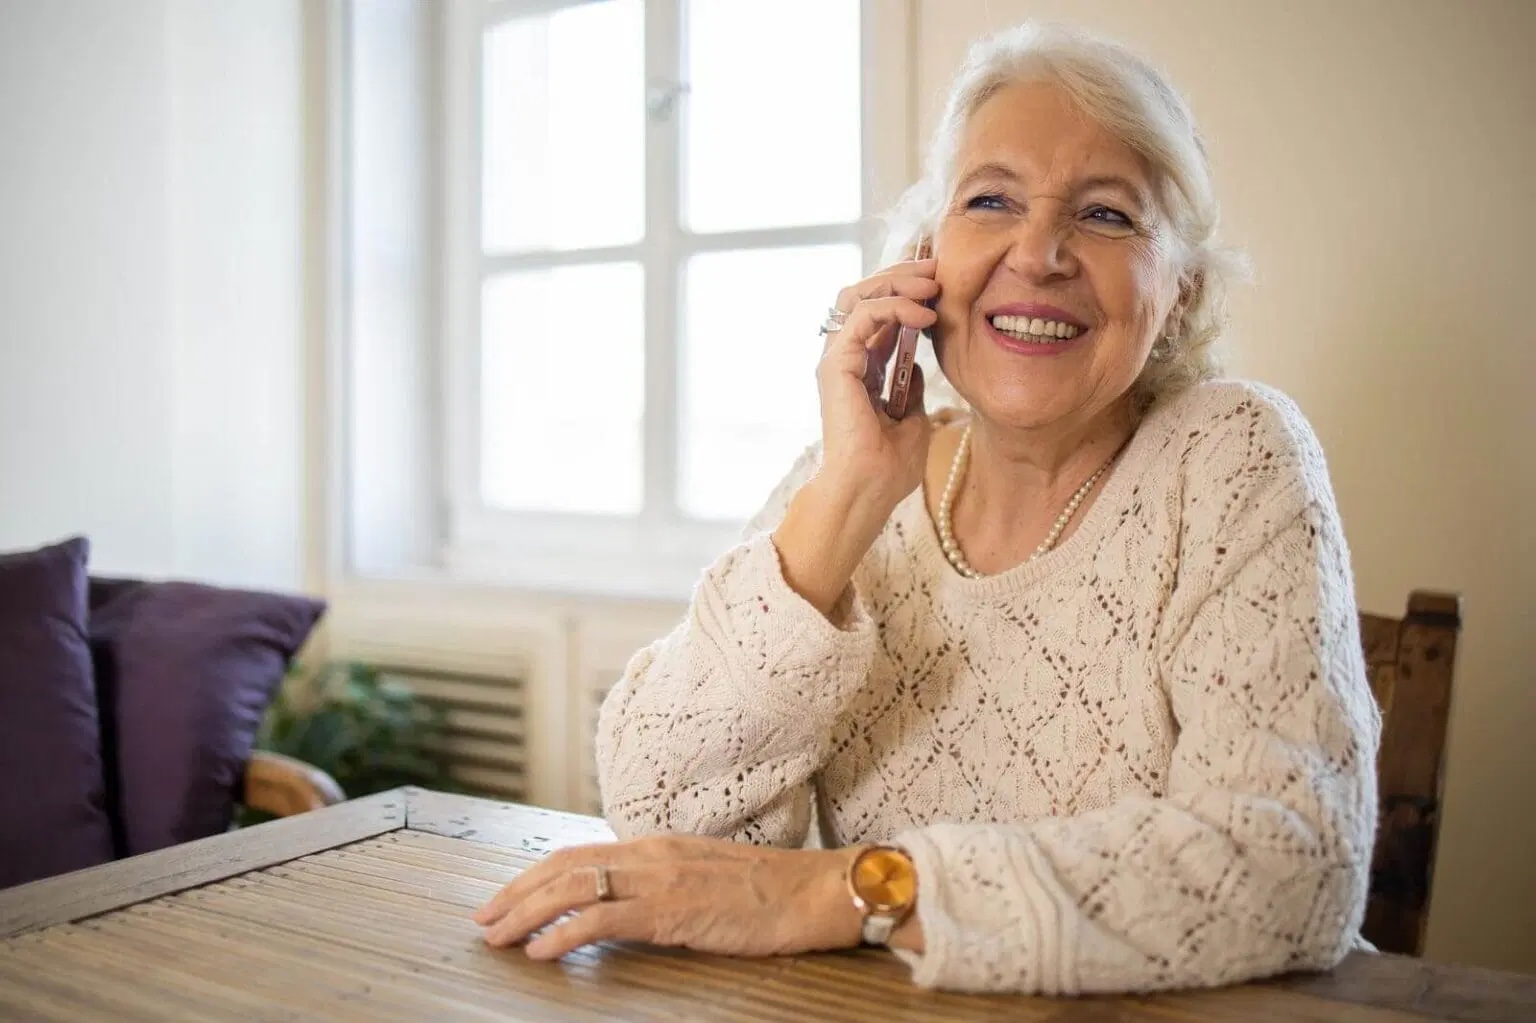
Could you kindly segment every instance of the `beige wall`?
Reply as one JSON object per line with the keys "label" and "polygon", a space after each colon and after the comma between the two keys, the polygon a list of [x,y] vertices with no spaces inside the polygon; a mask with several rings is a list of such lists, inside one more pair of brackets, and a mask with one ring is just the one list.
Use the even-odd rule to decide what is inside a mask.
{"label": "beige wall", "polygon": [[1456,682],[1446,803],[1427,952],[1435,958],[1536,971],[1536,520],[1536,417],[1531,386],[1536,370],[1536,73],[1536,2],[1164,0],[917,0],[915,52],[919,139],[927,140],[948,82],[971,38],[1030,17],[1074,21],[1116,36],[1163,65],[1188,96],[1208,138],[1224,203],[1226,235],[1251,251],[1258,279],[1235,303],[1229,362],[1235,371],[1279,386],[1299,401],[1324,441],[1353,551],[1361,602],[1368,609],[1396,613],[1412,587],[1444,587],[1464,594],[1466,629]]}

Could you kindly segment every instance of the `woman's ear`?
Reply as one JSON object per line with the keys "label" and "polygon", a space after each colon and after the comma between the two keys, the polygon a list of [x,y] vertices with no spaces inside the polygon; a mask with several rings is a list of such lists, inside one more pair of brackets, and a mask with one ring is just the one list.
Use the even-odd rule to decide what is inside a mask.
{"label": "woman's ear", "polygon": [[1202,271],[1196,270],[1182,277],[1179,284],[1179,292],[1167,318],[1163,335],[1183,339],[1187,329],[1185,320],[1189,310],[1193,308],[1200,297],[1204,284],[1204,275]]}

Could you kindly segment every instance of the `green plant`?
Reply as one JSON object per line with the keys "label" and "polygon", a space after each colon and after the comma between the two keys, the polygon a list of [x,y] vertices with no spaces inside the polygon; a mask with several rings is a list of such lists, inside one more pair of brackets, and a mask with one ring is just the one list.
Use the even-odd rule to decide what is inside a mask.
{"label": "green plant", "polygon": [[443,790],[454,789],[439,750],[445,724],[442,709],[423,701],[407,686],[383,676],[375,666],[357,662],[336,662],[327,665],[307,680],[291,679],[272,706],[258,734],[256,747],[301,759],[328,772],[351,799],[407,784]]}

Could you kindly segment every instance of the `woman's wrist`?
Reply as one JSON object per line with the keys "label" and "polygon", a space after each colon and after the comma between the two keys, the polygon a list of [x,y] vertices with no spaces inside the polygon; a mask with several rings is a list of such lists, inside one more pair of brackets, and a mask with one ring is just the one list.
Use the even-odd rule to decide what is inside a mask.
{"label": "woman's wrist", "polygon": [[[850,868],[866,846],[855,845],[827,851],[821,855],[825,864],[822,870],[821,894],[818,899],[824,907],[831,933],[836,935],[830,948],[856,947],[862,943],[864,914],[855,903],[848,882]],[[888,948],[924,953],[923,933],[915,905],[885,943]]]}
{"label": "woman's wrist", "polygon": [[829,921],[833,938],[830,948],[854,948],[862,943],[863,914],[855,904],[849,892],[847,879],[850,867],[861,848],[857,846],[828,850],[821,854],[824,863],[821,889],[816,902]]}
{"label": "woman's wrist", "polygon": [[819,500],[873,523],[876,533],[912,487],[904,487],[899,481],[845,467],[833,462],[824,462],[818,471],[807,484]]}

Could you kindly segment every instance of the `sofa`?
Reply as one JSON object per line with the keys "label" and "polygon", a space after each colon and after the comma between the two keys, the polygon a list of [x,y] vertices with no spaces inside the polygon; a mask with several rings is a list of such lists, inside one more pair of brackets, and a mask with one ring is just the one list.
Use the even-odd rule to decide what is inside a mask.
{"label": "sofa", "polygon": [[311,597],[185,583],[94,577],[88,572],[89,542],[83,536],[0,557],[0,889],[226,831],[242,804],[283,817],[344,799],[334,780],[312,765],[253,749],[256,732],[294,657],[321,617],[325,604]]}

